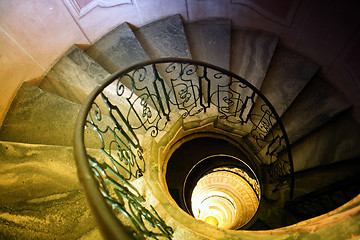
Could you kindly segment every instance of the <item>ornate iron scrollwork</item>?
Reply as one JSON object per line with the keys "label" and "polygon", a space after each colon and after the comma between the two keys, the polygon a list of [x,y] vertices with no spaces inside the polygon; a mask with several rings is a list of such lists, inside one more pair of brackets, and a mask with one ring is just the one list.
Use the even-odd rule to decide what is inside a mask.
{"label": "ornate iron scrollwork", "polygon": [[[190,60],[178,59],[160,59],[142,63],[112,75],[90,95],[84,107],[86,118],[83,122],[86,131],[84,135],[85,141],[83,148],[86,154],[80,161],[86,161],[93,178],[97,181],[97,187],[108,204],[114,210],[114,214],[121,214],[120,219],[128,219],[125,225],[131,227],[135,237],[141,238],[146,237],[156,239],[163,238],[172,239],[173,229],[166,224],[151,205],[146,204],[146,200],[133,185],[133,181],[143,176],[146,168],[140,137],[148,135],[154,137],[158,136],[159,132],[164,131],[169,122],[178,118],[190,118],[204,114],[210,109],[216,112],[219,119],[236,128],[242,128],[248,133],[247,137],[255,144],[253,148],[258,150],[261,162],[265,157],[263,164],[272,182],[280,182],[286,177],[291,176],[290,185],[293,189],[293,167],[288,138],[279,117],[267,99],[254,87],[244,79],[226,70],[207,64]],[[89,141],[90,148],[97,144],[102,153],[101,157],[85,150]],[[261,103],[258,111],[252,111],[259,98]]]}

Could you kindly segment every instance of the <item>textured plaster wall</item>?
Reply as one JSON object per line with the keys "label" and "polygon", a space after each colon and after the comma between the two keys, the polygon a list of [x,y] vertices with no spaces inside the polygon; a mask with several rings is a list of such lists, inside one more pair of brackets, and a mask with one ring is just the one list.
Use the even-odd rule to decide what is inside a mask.
{"label": "textured plaster wall", "polygon": [[336,87],[345,93],[354,105],[358,114],[360,110],[360,19],[359,15],[360,5],[356,0],[343,1],[339,0],[330,1],[286,0],[261,1],[256,0],[101,0],[0,0],[0,125],[11,101],[21,83],[25,81],[31,81],[36,84],[60,55],[74,43],[84,47],[93,42],[105,33],[126,20],[136,26],[142,25],[159,18],[173,14],[180,13],[186,21],[191,21],[209,17],[222,17],[231,18],[234,26],[240,27],[244,26],[274,32],[280,36],[283,43],[321,64],[323,72]]}

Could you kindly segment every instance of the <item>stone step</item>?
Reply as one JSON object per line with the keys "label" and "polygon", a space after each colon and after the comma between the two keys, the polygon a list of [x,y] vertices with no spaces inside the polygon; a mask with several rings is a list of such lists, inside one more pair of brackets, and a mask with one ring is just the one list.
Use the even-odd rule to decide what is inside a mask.
{"label": "stone step", "polygon": [[79,104],[83,103],[87,96],[97,85],[102,83],[109,73],[103,69],[100,65],[93,60],[81,50],[74,45],[60,58],[45,76],[39,85],[40,88],[44,90],[52,93]]}
{"label": "stone step", "polygon": [[213,18],[215,19],[210,19],[187,23],[184,25],[187,38],[191,51],[192,59],[205,62],[221,67],[225,69],[229,69],[230,63],[231,34],[231,20],[227,19],[221,19]]}
{"label": "stone step", "polygon": [[[306,201],[296,204],[299,210],[304,212],[311,209],[313,213],[320,211],[325,207],[333,206],[325,211],[327,212],[332,210],[341,205],[335,206],[333,204],[343,197],[343,193],[346,193],[346,197],[348,201],[356,195],[352,195],[355,192],[357,195],[360,191],[359,185],[357,183],[359,176],[359,171],[360,163],[359,159],[353,159],[344,161],[329,165],[317,167],[303,171],[294,173],[295,182],[294,195],[292,200],[288,199],[288,187],[278,189],[273,196],[277,196],[276,201],[263,198],[262,207],[259,213],[259,218],[268,223],[273,228],[279,228],[298,223],[300,219],[298,213],[291,211],[289,213],[289,205],[291,205],[304,195],[312,195],[316,192],[320,192],[332,185],[337,186],[346,179],[353,179],[350,181],[346,181],[345,184],[342,184],[340,189],[333,188],[332,192],[337,194],[325,194],[319,198],[309,199],[310,202]],[[319,203],[324,204],[324,206],[318,205]],[[324,212],[316,214],[319,215],[326,212]],[[352,189],[356,191],[349,191]],[[284,204],[286,207],[284,210]],[[264,228],[260,230],[265,230]]]}
{"label": "stone step", "polygon": [[[111,73],[124,69],[133,65],[150,59],[138,40],[131,29],[128,23],[123,23],[99,39],[91,46],[86,51],[86,53],[100,64],[105,69]],[[122,93],[122,101],[116,94],[119,86],[115,83],[111,86],[107,87],[107,92],[113,101],[117,100],[124,106],[123,109],[129,108],[129,104],[125,97],[130,97],[131,104],[147,99],[146,105],[151,107],[152,115],[155,115],[156,109],[161,110],[156,99],[151,99],[151,97],[156,96],[156,91],[152,82],[148,81],[155,81],[155,77],[151,66],[150,66],[139,69],[134,75],[130,74],[133,79],[126,77],[121,78],[121,83],[125,88],[125,93]],[[137,106],[134,104],[134,109],[143,111],[141,106]],[[141,81],[142,76],[146,76],[147,81]],[[166,87],[166,93],[170,90]],[[143,115],[141,112],[139,116]],[[162,93],[161,88],[160,91]]]}
{"label": "stone step", "polygon": [[[212,64],[228,70],[230,63],[231,34],[231,20],[227,19],[214,18],[212,19],[202,20],[185,24],[185,30],[187,38],[191,51],[192,59]],[[212,92],[217,91],[219,84],[226,92],[228,89],[229,81],[229,77],[222,77],[218,79],[211,79],[210,90]],[[207,71],[209,77],[216,75],[217,71],[209,69]],[[217,99],[212,98],[211,102],[218,102]],[[206,88],[203,84],[203,89],[207,89]],[[206,102],[210,101],[205,98]]]}
{"label": "stone step", "polygon": [[80,189],[80,185],[77,177],[75,161],[73,157],[73,147],[47,145],[29,144],[8,142],[0,141],[0,161],[2,167],[0,171],[1,180],[0,190],[2,194],[0,196],[0,206],[4,206],[18,202],[25,201],[29,199],[41,198],[51,195],[65,192]]}
{"label": "stone step", "polygon": [[58,96],[77,104],[82,104],[86,101],[85,100],[89,94],[90,93],[82,89],[80,89],[76,87],[63,82],[57,79],[47,77],[46,75],[41,81],[41,82],[38,87],[41,89]]}
{"label": "stone step", "polygon": [[[262,31],[260,31],[249,29],[233,29],[232,34],[231,50],[230,71],[240,76],[250,83],[258,89],[260,88],[264,79],[273,55],[278,42],[278,38],[276,35]],[[253,105],[257,98],[257,96],[252,96],[253,91],[249,88],[236,80],[228,87],[230,88],[229,97],[233,103],[228,106],[233,116],[231,121],[235,122],[238,121],[246,121],[248,115],[253,107]],[[248,125],[243,127],[245,132],[248,132],[252,126]]]}
{"label": "stone step", "polygon": [[232,32],[231,53],[230,71],[238,75],[248,81],[259,90],[264,79],[273,55],[278,42],[278,37],[273,34],[261,31],[248,29],[234,29]]}
{"label": "stone step", "polygon": [[[360,176],[359,172],[357,174],[317,190],[294,199],[286,203],[285,208],[295,216],[299,222],[300,221],[312,218],[324,214],[333,210],[339,207],[348,202],[354,198],[359,194]],[[330,176],[331,179],[334,176]]]}
{"label": "stone step", "polygon": [[[134,30],[135,35],[151,59],[164,58],[182,58],[191,59],[191,55],[182,20],[180,15],[174,15],[150,23]],[[189,89],[195,88],[199,88],[196,72],[191,67],[187,67],[186,64],[162,64],[157,66],[160,77],[164,79],[166,91],[171,101],[177,104],[181,107],[181,104],[184,103],[184,92],[187,94],[191,94],[190,102],[199,96],[194,96]],[[188,71],[180,78],[181,75],[186,67]],[[173,109],[177,112],[177,106]]]}
{"label": "stone step", "polygon": [[[281,119],[287,134],[290,144],[292,144],[305,137],[313,131],[325,124],[339,114],[347,109],[352,105],[345,97],[318,74],[309,83],[292,103]],[[270,127],[265,138],[267,142],[271,142],[273,136],[282,136],[281,130],[274,119],[271,126],[277,125],[272,130]],[[269,145],[264,145],[260,147],[264,148],[259,152],[264,158],[266,155],[267,149]]]}
{"label": "stone step", "polygon": [[304,170],[319,166],[324,166],[333,163],[360,157],[360,150],[359,146],[360,138],[360,126],[352,116],[349,111],[347,111],[320,128],[313,132],[305,138],[292,145],[292,151],[294,166],[294,171],[298,172]]}
{"label": "stone step", "polygon": [[[280,118],[299,94],[318,71],[319,65],[314,63],[309,59],[290,50],[282,46],[278,46],[274,54],[266,76],[260,90],[263,94],[270,102],[275,109]],[[258,97],[251,113],[251,119],[256,125],[266,125],[265,128],[252,129],[253,133],[264,136],[270,142],[272,136],[283,135],[279,132],[278,125],[276,130],[272,129],[276,124],[277,122],[274,116],[268,116],[265,101]],[[266,143],[262,143],[259,147],[252,138],[248,138],[256,149],[256,151],[260,151],[260,148],[263,148],[263,157],[267,156],[265,154],[267,147]],[[271,130],[273,134],[269,134],[266,136]]]}
{"label": "stone step", "polygon": [[92,236],[100,236],[96,230],[97,226],[92,216],[84,195],[81,191],[76,190],[49,195],[44,197],[29,199],[25,201],[13,203],[6,206],[0,206],[0,223],[1,221],[0,236],[3,239],[80,239],[91,239]]}
{"label": "stone step", "polygon": [[351,106],[350,102],[346,99],[344,95],[337,90],[319,75],[317,75],[299,95],[282,118],[282,122],[288,135],[290,143],[293,143],[327,122],[335,116],[347,109]]}
{"label": "stone step", "polygon": [[[282,46],[278,46],[273,57],[264,81],[261,87],[261,91],[274,107],[279,116],[282,116],[283,114],[289,107],[296,97],[308,83],[319,69],[319,65],[307,58]],[[257,104],[260,107],[264,102],[259,100]]]}
{"label": "stone step", "polygon": [[[33,86],[27,83],[23,83],[16,95],[8,111],[0,131],[0,140],[14,142],[50,145],[73,146],[73,138],[76,120],[81,106],[55,95]],[[94,136],[86,142],[88,147],[99,148],[101,142],[97,134],[88,127],[84,133]],[[92,111],[93,120],[104,130],[108,126],[114,126],[114,124],[109,118],[103,114],[100,121],[96,120],[95,113],[96,110],[94,106]],[[109,132],[103,140],[109,141],[113,137]]]}
{"label": "stone step", "polygon": [[23,83],[16,95],[7,113],[0,131],[0,140],[16,142],[53,145],[73,146],[73,132],[77,115],[80,109],[80,105],[71,102],[26,83]]}
{"label": "stone step", "polygon": [[[42,89],[76,103],[83,104],[88,95],[99,85],[103,83],[106,77],[111,75],[96,62],[85,53],[75,46],[73,46],[61,57],[46,75],[39,86]],[[130,108],[126,97],[131,96],[131,100],[138,99],[137,91],[132,92],[127,86],[132,84],[125,85],[127,82],[123,83],[125,84],[121,91],[118,90],[119,86],[115,80],[113,83],[106,87],[103,91],[112,101],[113,103],[118,105],[120,109],[126,109]],[[99,106],[104,105],[103,100],[99,99],[96,101]],[[122,93],[123,97],[119,97]]]}
{"label": "stone step", "polygon": [[360,166],[360,162],[358,158],[353,158],[355,159],[350,159],[324,166],[317,167],[307,170],[295,173],[294,178],[295,178],[294,199],[301,196],[321,189],[336,183],[359,173]]}
{"label": "stone step", "polygon": [[86,50],[86,53],[97,62],[105,69],[110,73],[113,73],[119,70],[124,69],[133,65],[150,59],[147,54],[135,36],[128,23],[125,22],[120,25],[109,32],[99,39],[92,45]]}
{"label": "stone step", "polygon": [[149,56],[153,59],[159,58],[170,57],[191,58],[190,48],[189,48],[186,37],[182,21],[180,15],[175,15],[155,21],[134,30],[135,35]]}
{"label": "stone step", "polygon": [[[35,234],[34,231],[40,235],[31,235],[38,239],[47,239],[60,238],[59,234],[64,235],[65,230],[71,228],[75,231],[76,239],[81,236],[84,239],[94,239],[93,236],[101,236],[93,221],[79,183],[77,173],[75,161],[72,147],[48,145],[28,144],[8,142],[1,141],[0,144],[0,161],[2,168],[0,172],[1,183],[0,188],[1,193],[0,198],[0,221],[3,227],[0,228],[0,236],[13,236],[14,233],[18,238],[24,234]],[[93,149],[87,149],[87,153],[99,160],[106,158],[101,150]],[[71,224],[82,225],[82,227],[78,226],[73,226]],[[86,224],[90,224],[90,226],[83,226]],[[9,226],[4,228],[4,224]],[[50,227],[55,228],[50,230]]]}

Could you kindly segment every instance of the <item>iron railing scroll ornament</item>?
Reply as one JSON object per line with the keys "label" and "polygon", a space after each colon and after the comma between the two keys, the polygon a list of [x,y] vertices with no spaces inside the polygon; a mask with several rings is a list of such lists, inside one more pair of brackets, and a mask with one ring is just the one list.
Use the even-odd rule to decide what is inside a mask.
{"label": "iron railing scroll ornament", "polygon": [[[244,79],[224,69],[205,63],[191,60],[170,58],[147,61],[115,73],[110,76],[89,95],[79,114],[76,127],[74,148],[78,169],[79,177],[83,185],[93,212],[105,237],[116,239],[171,239],[173,235],[173,228],[167,224],[141,193],[138,187],[146,169],[144,153],[141,143],[144,136],[156,137],[171,121],[175,121],[180,117],[189,119],[203,116],[209,112],[215,112],[219,120],[236,128],[248,131],[247,137],[255,144],[254,149],[259,149],[260,159],[267,158],[262,165],[269,175],[269,181],[276,183],[288,180],[291,191],[293,187],[293,166],[289,142],[284,128],[274,108],[261,92]],[[259,111],[252,111],[260,98],[262,105]]]}

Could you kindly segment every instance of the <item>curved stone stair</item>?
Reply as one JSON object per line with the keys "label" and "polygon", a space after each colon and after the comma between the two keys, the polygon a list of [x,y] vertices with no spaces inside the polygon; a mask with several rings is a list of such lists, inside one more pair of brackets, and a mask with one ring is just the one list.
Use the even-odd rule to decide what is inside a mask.
{"label": "curved stone stair", "polygon": [[[208,21],[206,20],[188,23],[184,25],[187,39],[189,46],[191,50],[192,59],[209,63],[226,69],[230,69],[230,64],[231,32],[231,21],[228,19],[216,19]],[[217,36],[223,36],[220,38]]]}
{"label": "curved stone stair", "polygon": [[62,97],[70,101],[80,104],[82,104],[86,98],[95,87],[103,82],[106,77],[110,75],[107,71],[102,68],[98,63],[93,60],[75,45],[74,45],[56,62],[42,80],[38,87],[46,91]]}
{"label": "curved stone stair", "polygon": [[[84,52],[74,45],[61,56],[45,76],[38,87],[24,83],[19,90],[0,129],[0,159],[2,163],[1,178],[6,180],[0,184],[1,194],[0,215],[0,238],[10,239],[25,238],[50,239],[96,239],[100,237],[77,181],[74,160],[71,151],[75,121],[79,110],[87,95],[110,74],[146,60],[164,57],[192,58],[220,66],[233,72],[246,79],[260,90],[271,102],[280,116],[288,133],[292,148],[296,177],[313,169],[325,169],[328,165],[360,157],[360,127],[347,110],[351,107],[343,95],[322,78],[317,64],[280,44],[277,36],[266,32],[249,29],[231,29],[230,19],[210,19],[184,24],[180,15],[174,15],[148,24],[137,29],[127,23],[123,23],[99,39]],[[246,118],[250,110],[254,113],[259,110],[262,103],[258,98],[253,108],[249,108],[242,117]],[[280,227],[285,223],[270,223],[260,217],[259,223],[265,226]],[[342,170],[342,179],[353,176],[351,165]],[[218,118],[218,125],[222,130],[236,132],[240,130],[233,126],[223,126]],[[299,177],[299,186],[304,185],[310,180],[305,177]],[[185,125],[186,121],[179,120],[180,114],[170,121]],[[143,135],[141,141],[151,144],[148,135]],[[295,184],[295,197],[303,195]],[[315,191],[318,187],[307,187],[306,194]],[[254,146],[250,146],[261,156],[263,150]],[[276,191],[268,198],[279,199]],[[96,143],[88,142],[86,146],[95,148]],[[175,238],[183,238],[182,234],[174,234]],[[131,83],[124,84],[131,90]],[[165,79],[170,87],[172,81]],[[247,92],[242,92],[243,96],[247,96]],[[89,149],[96,153],[97,149]]]}
{"label": "curved stone stair", "polygon": [[0,141],[1,177],[2,181],[0,187],[1,192],[0,201],[0,222],[1,226],[0,239],[77,239],[87,235],[100,236],[97,232],[95,223],[92,218],[90,210],[87,206],[86,199],[82,191],[76,175],[76,168],[74,163],[72,154],[73,150],[72,147],[49,144],[40,144],[18,143],[6,141]]}

